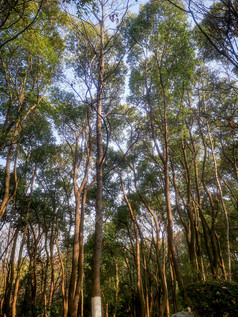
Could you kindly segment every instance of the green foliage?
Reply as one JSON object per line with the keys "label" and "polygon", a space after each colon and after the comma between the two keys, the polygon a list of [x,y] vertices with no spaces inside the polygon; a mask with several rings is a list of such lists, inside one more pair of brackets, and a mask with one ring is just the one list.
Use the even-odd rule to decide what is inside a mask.
{"label": "green foliage", "polygon": [[[128,100],[134,104],[138,108],[142,108],[146,113],[142,113],[143,121],[146,129],[151,130],[148,126],[151,126],[151,114],[153,117],[155,134],[159,136],[160,142],[163,143],[163,139],[162,134],[164,130],[164,113],[166,110],[166,117],[168,125],[168,133],[176,138],[189,133],[186,124],[186,119],[191,112],[186,104],[185,91],[190,89],[195,80],[195,70],[198,62],[195,56],[194,45],[186,18],[182,12],[165,2],[150,2],[141,8],[139,15],[130,17],[128,24],[128,30],[124,32],[127,39],[130,43],[134,43],[133,47],[128,56],[128,62],[131,67],[130,79],[129,83],[131,94]],[[139,32],[140,27],[144,31]],[[170,142],[173,142],[172,137]]]}
{"label": "green foliage", "polygon": [[77,9],[78,16],[80,16],[84,13],[89,14],[91,10],[90,9],[97,11],[98,11],[98,4],[96,0],[63,0],[63,2],[75,4]]}
{"label": "green foliage", "polygon": [[[45,97],[46,89],[59,74],[61,58],[64,50],[64,43],[60,34],[60,29],[65,23],[65,18],[64,14],[60,12],[58,5],[54,2],[50,7],[44,7],[40,10],[38,18],[31,27],[21,34],[16,38],[4,46],[0,53],[0,114],[2,118],[0,125],[0,145],[8,145],[9,141],[13,139],[14,133],[19,136],[21,129],[23,136],[30,132],[27,127],[31,124],[37,107],[47,107],[48,103]],[[34,15],[37,4],[29,1],[26,6],[25,10],[29,16]],[[12,25],[13,29],[16,27],[20,28],[19,23],[24,25],[24,19],[20,19],[19,21]],[[11,30],[14,34],[14,30],[11,29],[3,31],[7,33]],[[29,121],[25,120],[30,117]]]}
{"label": "green foliage", "polygon": [[42,305],[38,305],[36,308],[36,312],[37,316],[41,317],[46,316],[51,317],[55,317],[60,316],[63,312],[62,313],[62,308],[59,302],[55,302],[51,307],[48,306],[46,307]]}
{"label": "green foliage", "polygon": [[[69,34],[66,39],[69,52],[69,57],[67,60],[67,66],[74,72],[75,82],[71,84],[76,91],[77,89],[77,96],[87,104],[95,97],[98,90],[98,78],[101,55],[101,34],[99,26],[83,21],[74,21]],[[104,57],[104,75],[105,79],[103,93],[104,104],[103,106],[105,113],[109,112],[113,108],[118,106],[121,97],[124,91],[123,90],[126,72],[126,68],[122,60],[121,60],[125,51],[120,33],[111,35],[109,32],[105,32]],[[78,86],[74,86],[76,82]]]}
{"label": "green foliage", "polygon": [[41,13],[44,6],[47,1],[43,0],[30,1],[26,0],[20,1],[8,1],[4,0],[1,2],[0,13],[0,37],[1,39],[0,44],[1,48],[13,41],[18,37],[29,29],[35,22]]}
{"label": "green foliage", "polygon": [[196,311],[200,316],[205,317],[220,317],[224,316],[235,317],[238,315],[238,284],[226,281],[218,280],[202,283],[201,282],[190,284],[186,289],[189,297],[192,303],[192,310]]}
{"label": "green foliage", "polygon": [[204,10],[203,15],[204,15],[203,19],[200,24],[203,31],[201,34],[201,29],[196,28],[196,34],[199,46],[202,47],[202,53],[204,58],[209,61],[212,60],[221,60],[225,63],[230,62],[235,66],[234,71],[237,72],[237,56],[236,51],[238,36],[237,29],[238,25],[237,18],[238,10],[238,6],[237,1],[215,1],[208,10]]}

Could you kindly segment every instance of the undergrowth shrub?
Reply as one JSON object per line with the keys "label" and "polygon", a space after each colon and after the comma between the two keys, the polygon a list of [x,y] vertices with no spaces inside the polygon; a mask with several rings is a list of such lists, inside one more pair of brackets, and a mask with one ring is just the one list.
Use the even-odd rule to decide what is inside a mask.
{"label": "undergrowth shrub", "polygon": [[203,317],[238,317],[238,284],[226,281],[216,280],[217,281],[201,282],[193,283],[189,285],[186,289],[188,295],[192,303],[192,310],[198,314]]}

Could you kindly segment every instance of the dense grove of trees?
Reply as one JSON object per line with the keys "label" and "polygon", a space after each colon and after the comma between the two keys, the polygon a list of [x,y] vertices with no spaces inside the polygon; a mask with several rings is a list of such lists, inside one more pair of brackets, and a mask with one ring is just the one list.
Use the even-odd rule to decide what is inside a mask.
{"label": "dense grove of trees", "polygon": [[237,76],[238,64],[238,6],[236,1],[192,1],[152,0],[145,2],[126,0],[71,1],[43,0],[1,0],[0,6],[0,156],[0,317],[40,317],[115,316],[166,317],[188,306],[192,307],[197,316],[237,316],[238,287],[238,194],[238,169],[237,116],[238,94]]}

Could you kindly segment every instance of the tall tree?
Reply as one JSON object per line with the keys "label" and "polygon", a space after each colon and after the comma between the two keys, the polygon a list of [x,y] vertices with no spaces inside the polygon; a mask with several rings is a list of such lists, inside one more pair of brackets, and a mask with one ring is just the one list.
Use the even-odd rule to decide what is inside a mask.
{"label": "tall tree", "polygon": [[237,71],[238,64],[237,41],[238,31],[237,33],[238,9],[237,3],[235,0],[215,1],[210,2],[202,1],[199,2],[191,0],[185,1],[182,4],[180,1],[166,0],[168,2],[178,8],[182,11],[187,13],[192,19],[200,33],[200,43],[205,44],[207,57],[212,58],[224,59],[230,63],[235,67],[234,70]]}
{"label": "tall tree", "polygon": [[184,284],[173,238],[173,220],[170,183],[170,148],[172,139],[176,134],[181,133],[182,127],[179,122],[186,112],[184,105],[185,87],[189,86],[195,63],[189,32],[186,26],[186,19],[184,15],[167,4],[166,3],[150,3],[143,7],[138,17],[131,21],[128,33],[131,40],[136,42],[135,48],[132,50],[130,62],[132,67],[130,83],[130,88],[133,93],[131,99],[135,105],[140,106],[145,112],[144,118],[148,123],[150,127],[150,134],[153,145],[151,156],[153,156],[158,166],[158,172],[163,174],[164,197],[165,197],[167,213],[167,232],[169,251],[172,259],[172,263],[180,289],[184,291]]}
{"label": "tall tree", "polygon": [[[80,57],[77,64],[77,57],[74,64],[77,75],[84,76],[79,79],[83,81],[84,93],[83,99],[95,112],[96,157],[96,184],[97,188],[96,195],[95,239],[95,243],[92,273],[92,316],[101,316],[100,274],[100,267],[102,244],[103,220],[103,166],[106,156],[109,140],[109,133],[108,116],[117,102],[121,88],[120,86],[122,81],[119,77],[123,72],[121,67],[123,48],[119,46],[120,37],[118,32],[120,27],[119,18],[119,14],[123,17],[128,7],[128,0],[119,5],[112,1],[106,1],[102,0],[95,4],[83,6],[87,13],[85,17],[81,15],[79,23],[75,25],[80,42],[74,42],[73,47],[74,51],[79,53]],[[110,34],[107,30],[114,21],[114,32]],[[82,96],[81,92],[76,93]],[[115,26],[118,22],[119,26]]]}
{"label": "tall tree", "polygon": [[[30,28],[1,50],[0,58],[1,64],[0,63],[1,72],[0,76],[1,86],[1,104],[0,109],[2,118],[0,138],[0,148],[6,160],[4,187],[4,193],[0,208],[0,218],[2,217],[9,203],[15,195],[17,187],[17,175],[16,171],[17,165],[17,154],[20,140],[24,135],[24,131],[40,105],[46,102],[45,97],[47,89],[56,73],[64,47],[63,43],[56,26],[54,19],[59,18],[59,25],[64,22],[62,16],[56,4],[46,12],[41,12],[40,19]],[[15,183],[12,189],[10,187],[10,172],[12,163],[15,157]],[[51,12],[55,9],[54,14]]]}

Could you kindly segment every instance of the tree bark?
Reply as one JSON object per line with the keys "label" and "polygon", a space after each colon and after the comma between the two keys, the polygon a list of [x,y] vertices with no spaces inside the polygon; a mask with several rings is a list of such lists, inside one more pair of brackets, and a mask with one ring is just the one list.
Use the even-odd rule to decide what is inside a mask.
{"label": "tree bark", "polygon": [[16,249],[17,245],[17,241],[19,233],[19,229],[21,229],[18,227],[15,232],[14,237],[12,249],[11,253],[10,264],[8,273],[7,278],[6,288],[4,296],[3,309],[2,308],[3,316],[10,316],[11,304],[11,295],[13,282],[14,278],[15,270],[15,264],[14,262]]}
{"label": "tree bark", "polygon": [[56,245],[60,262],[62,273],[62,277],[61,288],[63,299],[63,317],[67,317],[68,311],[68,305],[67,294],[67,290],[65,290],[65,268],[61,253],[60,251],[58,238],[59,234],[58,225],[58,219],[56,219]]}
{"label": "tree bark", "polygon": [[[82,204],[85,204],[85,200],[83,202],[81,197],[82,193],[85,188],[88,176],[89,169],[90,165],[91,155],[91,143],[89,146],[86,144],[87,161],[86,162],[84,177],[81,183],[80,187],[78,187],[77,182],[78,160],[79,153],[78,152],[78,142],[81,137],[84,130],[87,132],[87,127],[88,121],[85,127],[81,132],[76,138],[76,144],[74,156],[74,186],[75,204],[76,202],[75,211],[74,235],[73,250],[72,265],[72,269],[69,287],[68,304],[68,317],[77,317],[78,313],[78,308],[80,291],[81,287],[82,277],[80,274],[81,270],[79,271],[80,242],[80,234],[83,234],[83,223],[81,218],[80,220],[80,206],[82,207]],[[81,210],[81,216],[82,214],[82,209]],[[79,232],[81,228],[81,233]],[[83,198],[86,199],[86,196]]]}
{"label": "tree bark", "polygon": [[12,191],[12,193],[10,193],[10,176],[11,162],[13,153],[15,146],[15,142],[12,142],[8,150],[7,158],[6,163],[5,172],[4,189],[4,193],[2,201],[0,207],[0,219],[1,219],[7,207],[16,194],[18,184],[17,175],[17,167],[18,149],[18,144],[16,148],[16,153],[14,167],[14,187]]}

